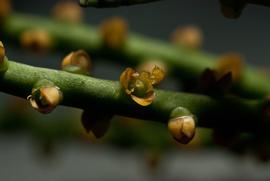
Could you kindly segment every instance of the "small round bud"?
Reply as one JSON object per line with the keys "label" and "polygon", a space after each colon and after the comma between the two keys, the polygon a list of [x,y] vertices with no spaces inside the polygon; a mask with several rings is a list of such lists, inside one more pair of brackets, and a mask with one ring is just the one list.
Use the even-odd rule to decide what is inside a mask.
{"label": "small round bud", "polygon": [[168,129],[173,137],[174,139],[183,144],[186,144],[190,142],[194,136],[195,135],[196,125],[195,119],[193,115],[186,109],[181,107],[177,107],[172,111],[170,120],[168,122]]}
{"label": "small round bud", "polygon": [[0,40],[0,64],[2,64],[4,60],[5,56],[5,49],[3,44]]}
{"label": "small round bud", "polygon": [[30,50],[35,52],[36,53],[46,53],[52,46],[53,42],[48,32],[44,30],[40,29],[33,29],[31,30],[26,30],[21,34],[20,38],[20,42],[23,47]]}
{"label": "small round bud", "polygon": [[7,71],[8,67],[8,61],[6,56],[5,55],[5,49],[3,44],[0,40],[0,74],[1,74]]}
{"label": "small round bud", "polygon": [[181,27],[177,28],[172,34],[171,36],[171,40],[174,44],[179,45],[181,45],[191,49],[197,49],[201,47],[202,45],[203,39],[203,35],[200,29],[197,27],[193,25],[188,25],[190,26]]}
{"label": "small round bud", "polygon": [[128,26],[126,22],[123,18],[117,17],[115,17],[104,21],[101,25],[101,36],[103,40],[105,46],[106,46],[109,48],[116,49],[121,48],[124,44],[127,38],[128,28]]}
{"label": "small round bud", "polygon": [[71,23],[78,23],[82,22],[83,18],[83,11],[81,7],[76,3],[72,1],[62,1],[58,3],[53,7],[52,14],[55,19],[59,21]]}
{"label": "small round bud", "polygon": [[12,10],[11,6],[11,2],[10,1],[12,0],[0,0],[0,22],[4,20],[11,12]]}
{"label": "small round bud", "polygon": [[69,53],[67,56],[66,55],[62,61],[61,65],[61,69],[66,71],[68,72],[80,74],[88,74],[91,66],[91,60],[88,54],[83,50],[80,50]]}
{"label": "small round bud", "polygon": [[61,92],[59,87],[55,86],[52,82],[45,80],[40,80],[34,87],[32,90],[32,93],[27,98],[29,101],[32,107],[42,113],[49,113],[54,110],[57,105],[61,102],[62,98],[62,92]]}

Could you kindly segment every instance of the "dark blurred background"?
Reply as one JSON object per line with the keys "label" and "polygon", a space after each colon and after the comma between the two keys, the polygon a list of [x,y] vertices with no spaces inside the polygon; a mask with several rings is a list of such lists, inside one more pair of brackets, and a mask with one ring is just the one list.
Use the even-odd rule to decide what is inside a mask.
{"label": "dark blurred background", "polygon": [[[239,156],[226,150],[211,146],[196,146],[200,149],[171,149],[165,152],[160,157],[160,149],[152,149],[153,145],[151,141],[159,138],[154,131],[150,133],[150,141],[137,149],[129,145],[133,149],[123,149],[113,146],[117,139],[107,139],[110,144],[106,144],[106,141],[96,141],[86,135],[79,136],[63,126],[63,130],[50,130],[45,127],[48,122],[55,122],[60,125],[65,125],[69,124],[81,131],[80,118],[81,110],[63,107],[58,108],[52,113],[48,115],[42,115],[27,107],[21,106],[22,102],[11,96],[1,93],[1,109],[0,116],[3,122],[10,119],[15,119],[14,125],[2,126],[0,137],[0,180],[110,180],[174,180],[178,179],[189,180],[245,179],[252,180],[266,180],[270,178],[270,166],[268,162],[262,163],[253,157],[247,156]],[[218,0],[191,0],[187,1],[173,0],[165,0],[159,2],[136,6],[111,9],[100,9],[90,8],[84,9],[86,16],[85,22],[94,25],[98,25],[105,19],[112,16],[122,16],[128,21],[131,30],[145,35],[164,40],[168,40],[171,32],[177,27],[192,24],[201,28],[204,34],[204,40],[203,49],[214,54],[219,54],[234,51],[244,55],[248,63],[260,67],[270,66],[268,59],[269,49],[267,42],[270,42],[270,27],[269,23],[270,15],[270,8],[252,5],[247,6],[240,18],[233,20],[223,17],[221,13]],[[41,57],[31,54],[6,42],[9,58],[33,65],[58,69],[60,64],[60,60],[64,56],[64,52],[55,52]],[[33,0],[13,0],[14,11],[50,17],[52,8],[56,1],[52,0],[41,1]],[[97,77],[117,80],[124,67],[106,60],[94,60],[93,75]],[[22,118],[28,116],[38,122],[42,122],[42,127],[47,132],[40,132],[34,129],[20,129],[26,127],[20,123]],[[174,79],[168,79],[163,87],[174,90],[178,88]],[[152,130],[163,130],[163,141],[169,137],[164,128],[158,125]],[[57,134],[58,141],[54,142],[47,137]],[[136,131],[126,131],[125,134],[132,134],[136,141]],[[152,167],[161,159],[159,167],[152,171]],[[10,134],[8,130],[18,130]],[[146,123],[151,129],[152,123]],[[13,116],[7,115],[9,111]],[[142,136],[138,131],[138,137]],[[168,145],[174,144],[169,141]]]}

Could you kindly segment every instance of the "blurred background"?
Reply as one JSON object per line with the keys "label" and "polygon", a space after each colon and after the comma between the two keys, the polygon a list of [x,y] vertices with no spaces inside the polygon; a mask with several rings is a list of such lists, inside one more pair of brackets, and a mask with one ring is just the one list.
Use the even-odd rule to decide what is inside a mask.
{"label": "blurred background", "polygon": [[[245,179],[252,180],[268,180],[270,177],[268,157],[270,152],[262,144],[255,144],[257,139],[249,138],[254,143],[248,146],[245,141],[238,142],[234,140],[225,144],[219,140],[213,139],[211,130],[205,129],[199,129],[196,137],[190,144],[185,146],[177,144],[170,136],[165,126],[157,123],[147,122],[117,116],[113,118],[111,128],[104,138],[97,140],[91,135],[86,134],[80,122],[81,110],[65,107],[59,107],[49,115],[42,115],[34,110],[23,100],[6,94],[0,93],[1,98],[0,127],[0,180],[107,180],[111,179],[120,180],[174,180],[178,179],[189,180]],[[270,65],[268,58],[270,38],[269,34],[270,30],[269,20],[270,16],[270,8],[252,5],[247,6],[240,18],[233,20],[223,17],[221,13],[218,0],[191,0],[187,1],[171,0],[165,0],[159,2],[136,6],[111,9],[102,9],[88,8],[83,10],[85,14],[85,23],[98,26],[104,19],[114,16],[122,16],[128,21],[130,30],[155,38],[168,41],[171,33],[179,26],[195,25],[201,28],[204,38],[203,49],[208,52],[219,54],[232,51],[242,53],[249,64],[264,68]],[[58,51],[40,56],[28,52],[8,42],[4,42],[7,53],[10,59],[37,66],[59,69],[61,59],[65,56],[64,52]],[[40,1],[34,0],[13,0],[13,11],[51,18],[51,11],[57,0]],[[92,76],[100,78],[118,80],[125,66],[118,63],[100,59],[94,59]],[[162,88],[173,90],[180,90],[177,81],[173,78],[167,78]]]}

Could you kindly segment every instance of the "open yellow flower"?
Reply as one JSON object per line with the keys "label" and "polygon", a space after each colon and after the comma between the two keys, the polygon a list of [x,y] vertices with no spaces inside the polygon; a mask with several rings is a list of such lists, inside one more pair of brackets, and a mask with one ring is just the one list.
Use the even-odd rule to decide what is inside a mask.
{"label": "open yellow flower", "polygon": [[145,106],[146,106],[150,105],[153,101],[155,97],[154,88],[153,90],[153,85],[160,83],[164,78],[164,71],[158,67],[156,65],[152,70],[152,72],[145,72],[147,71],[137,72],[132,68],[128,68],[121,74],[120,78],[120,82],[126,93],[131,96],[131,97],[134,101],[140,105]]}

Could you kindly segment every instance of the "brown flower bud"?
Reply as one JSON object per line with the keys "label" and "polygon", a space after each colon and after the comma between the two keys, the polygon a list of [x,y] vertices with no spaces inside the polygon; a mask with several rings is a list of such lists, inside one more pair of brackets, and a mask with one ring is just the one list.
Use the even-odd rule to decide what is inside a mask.
{"label": "brown flower bud", "polygon": [[226,53],[218,58],[216,66],[216,73],[217,79],[219,79],[229,72],[231,72],[232,76],[233,83],[234,83],[238,82],[241,78],[243,73],[244,67],[244,60],[243,56],[237,53]]}
{"label": "brown flower bud", "polygon": [[105,46],[106,46],[113,49],[117,49],[122,47],[125,42],[127,38],[128,28],[128,26],[126,22],[123,18],[117,17],[113,17],[113,18],[106,20],[101,24],[101,36],[103,40]]}
{"label": "brown flower bud", "polygon": [[0,66],[3,62],[5,57],[5,49],[3,44],[0,40]]}
{"label": "brown flower bud", "polygon": [[36,84],[36,88],[33,88],[32,91],[31,95],[28,96],[27,99],[30,103],[32,107],[42,113],[49,113],[54,110],[57,105],[61,102],[62,98],[62,93],[58,87],[54,85],[50,82],[46,80],[41,80]]}
{"label": "brown flower bud", "polygon": [[107,113],[105,114],[100,110],[84,110],[82,115],[81,120],[83,126],[87,133],[91,132],[96,138],[100,138],[104,136],[107,132],[110,127],[110,119],[111,119],[113,115],[111,113]]}
{"label": "brown flower bud", "polygon": [[12,11],[11,4],[10,0],[0,0],[0,21],[4,20],[10,13]]}
{"label": "brown flower bud", "polygon": [[69,72],[81,74],[88,74],[90,69],[91,64],[91,60],[88,54],[83,50],[80,50],[69,53],[67,56],[66,55],[62,61],[61,65],[61,69]]}
{"label": "brown flower bud", "polygon": [[186,144],[190,142],[193,138],[195,134],[196,126],[196,122],[194,116],[186,109],[182,107],[177,107],[171,112],[170,119],[168,122],[168,129],[173,137],[174,139],[183,144]]}
{"label": "brown flower bud", "polygon": [[201,47],[202,45],[203,39],[203,35],[200,29],[197,27],[193,25],[191,25],[184,27],[180,27],[175,30],[172,34],[171,36],[171,40],[174,44],[179,45],[181,45],[191,49],[197,49]]}
{"label": "brown flower bud", "polygon": [[53,7],[52,14],[55,19],[59,21],[71,23],[78,23],[82,22],[83,18],[83,11],[81,7],[76,3],[72,1],[62,1],[58,3]]}
{"label": "brown flower bud", "polygon": [[22,33],[20,37],[20,41],[21,45],[25,48],[33,51],[37,53],[46,53],[51,47],[53,43],[53,42],[48,32],[44,30],[40,29],[34,29],[30,30],[26,30]]}

